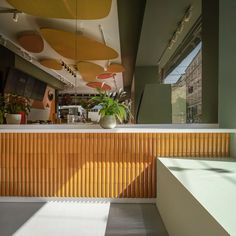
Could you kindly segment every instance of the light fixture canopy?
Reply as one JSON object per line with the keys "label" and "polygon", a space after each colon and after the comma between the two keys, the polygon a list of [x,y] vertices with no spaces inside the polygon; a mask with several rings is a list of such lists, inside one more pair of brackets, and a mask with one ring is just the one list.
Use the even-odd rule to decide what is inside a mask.
{"label": "light fixture canopy", "polygon": [[17,12],[14,12],[13,14],[13,18],[12,18],[14,22],[18,22],[18,18],[19,16]]}
{"label": "light fixture canopy", "polygon": [[12,15],[13,13],[12,18],[14,22],[18,22],[19,14],[17,13],[22,13],[22,12],[14,8],[4,8],[0,7],[0,14],[5,13],[12,13]]}

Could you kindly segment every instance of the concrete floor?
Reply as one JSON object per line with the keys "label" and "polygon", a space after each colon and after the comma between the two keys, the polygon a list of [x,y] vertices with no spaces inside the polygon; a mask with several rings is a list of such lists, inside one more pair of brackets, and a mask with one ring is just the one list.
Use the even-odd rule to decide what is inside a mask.
{"label": "concrete floor", "polygon": [[6,203],[0,202],[0,236],[82,236],[127,235],[125,236],[132,235],[138,236],[145,235],[168,236],[166,232],[158,212],[154,204],[114,204],[97,202],[79,201],[53,201],[51,202],[19,203]]}
{"label": "concrete floor", "polygon": [[148,235],[149,236],[168,236],[168,235],[164,226],[161,218],[155,204],[119,204],[111,204],[109,214],[106,231],[106,236],[118,236],[123,235],[144,236]]}

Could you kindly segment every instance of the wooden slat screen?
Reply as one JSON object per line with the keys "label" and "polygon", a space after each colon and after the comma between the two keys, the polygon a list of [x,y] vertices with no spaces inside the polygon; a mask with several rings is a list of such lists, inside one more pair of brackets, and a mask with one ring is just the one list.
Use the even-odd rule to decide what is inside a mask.
{"label": "wooden slat screen", "polygon": [[74,197],[78,197],[135,198],[151,198],[156,196],[156,172],[155,157],[161,156],[168,157],[227,157],[229,154],[229,134],[175,133],[0,133],[0,196]]}

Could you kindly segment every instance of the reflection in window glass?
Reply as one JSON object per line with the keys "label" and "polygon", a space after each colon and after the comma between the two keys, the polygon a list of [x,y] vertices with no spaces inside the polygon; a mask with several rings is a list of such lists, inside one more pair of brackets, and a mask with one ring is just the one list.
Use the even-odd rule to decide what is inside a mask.
{"label": "reflection in window glass", "polygon": [[173,71],[165,78],[164,83],[168,84],[172,84],[172,123],[201,123],[202,115],[202,49],[201,51],[202,45],[200,42],[193,50]]}

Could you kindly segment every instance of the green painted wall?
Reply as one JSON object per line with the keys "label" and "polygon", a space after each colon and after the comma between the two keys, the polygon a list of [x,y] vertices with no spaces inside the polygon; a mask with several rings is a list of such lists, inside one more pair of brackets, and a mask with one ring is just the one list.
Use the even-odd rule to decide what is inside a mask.
{"label": "green painted wall", "polygon": [[162,84],[147,84],[145,87],[141,103],[139,110],[137,119],[137,123],[142,124],[168,124],[172,123],[172,115],[171,94],[171,87],[170,85]]}
{"label": "green painted wall", "polygon": [[134,74],[135,67],[135,63],[136,59],[139,40],[145,8],[146,0],[118,0],[117,3],[118,10],[119,26],[120,39],[121,49],[121,55],[122,63],[125,68],[123,75],[124,87],[127,92],[131,90],[131,86]]}
{"label": "green painted wall", "polygon": [[135,72],[135,102],[134,100],[135,108],[135,113],[137,116],[137,112],[141,99],[142,93],[144,92],[144,88],[146,84],[151,84],[155,83],[159,84],[158,69],[158,67],[156,66],[139,66],[141,67],[136,67]]}
{"label": "green painted wall", "polygon": [[203,0],[202,3],[202,123],[218,123],[218,62],[219,56],[218,57],[219,48],[218,37],[219,32],[218,21],[219,16],[218,14],[219,10],[217,1],[207,0]]}
{"label": "green painted wall", "polygon": [[235,26],[236,18],[236,0],[219,0],[219,62],[219,121],[220,127],[225,128],[236,128],[236,74],[235,76],[236,68],[236,30]]}
{"label": "green painted wall", "polygon": [[236,48],[236,31],[235,26],[236,16],[235,12],[236,6],[236,1],[230,0],[221,0],[215,1],[213,5],[211,0],[203,0],[203,30],[202,34],[203,46],[202,66],[203,86],[203,123],[216,123],[218,122],[221,128],[236,128],[236,79],[235,74],[236,62],[235,58]]}
{"label": "green painted wall", "polygon": [[230,136],[230,156],[234,158],[236,158],[236,133],[232,134]]}

